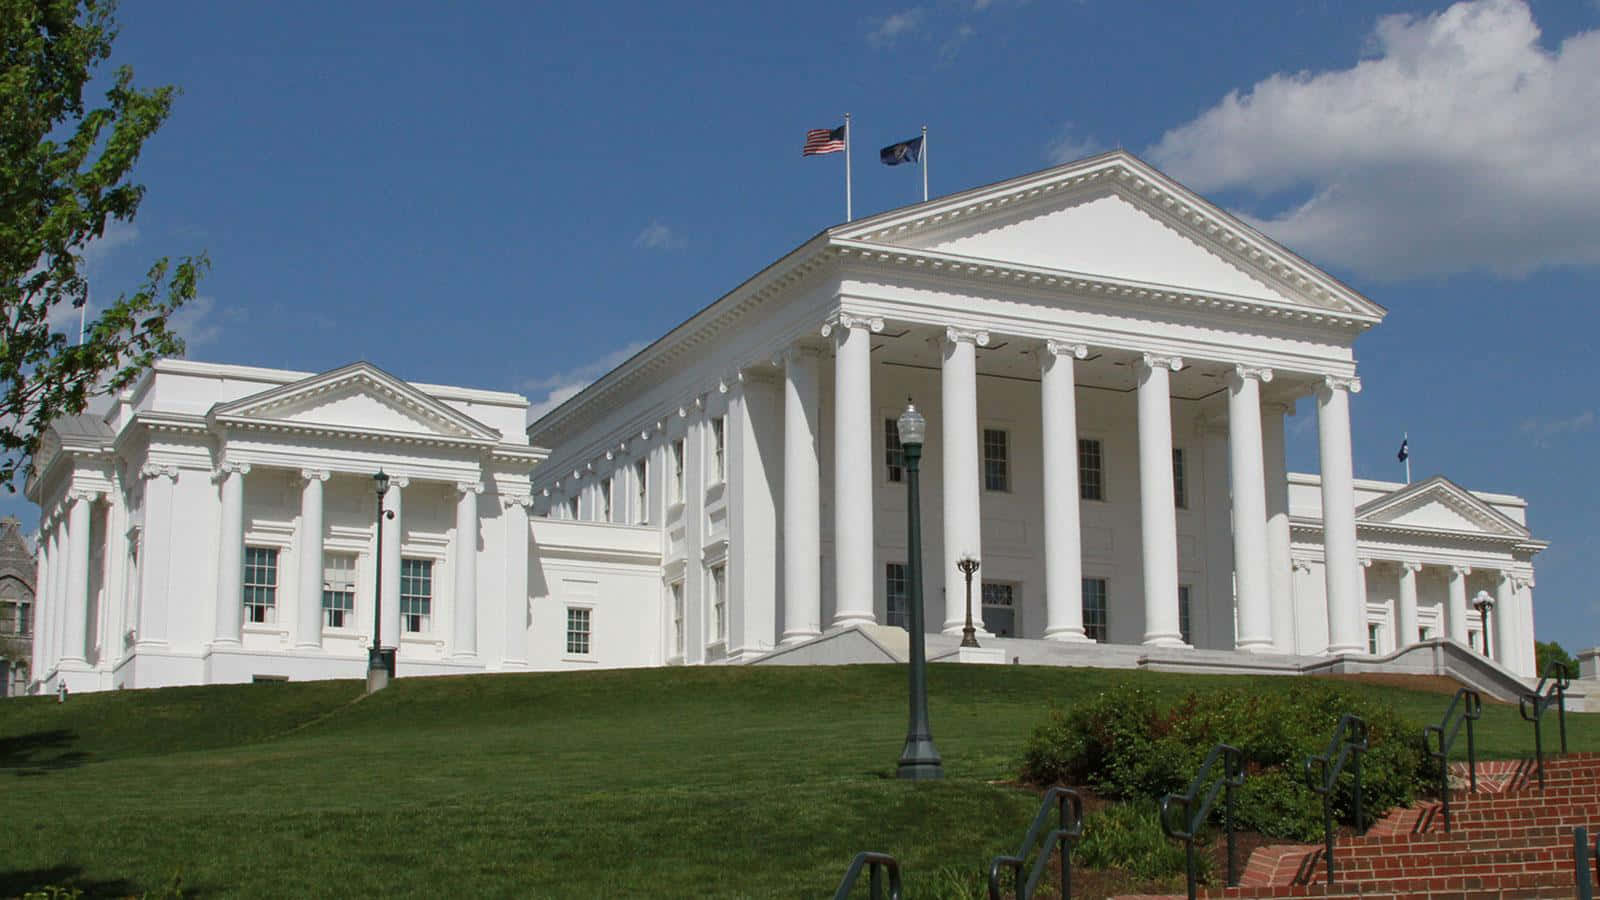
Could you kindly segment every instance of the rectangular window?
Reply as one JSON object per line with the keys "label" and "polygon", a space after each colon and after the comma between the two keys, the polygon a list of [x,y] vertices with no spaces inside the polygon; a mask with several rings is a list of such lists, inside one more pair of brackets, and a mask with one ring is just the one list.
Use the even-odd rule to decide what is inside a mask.
{"label": "rectangular window", "polygon": [[1107,642],[1108,626],[1107,603],[1107,581],[1101,578],[1083,578],[1082,583],[1082,599],[1084,630],[1087,637],[1099,642]]}
{"label": "rectangular window", "polygon": [[432,589],[431,590],[433,560],[401,558],[400,608],[403,631],[407,633],[423,633],[430,630]]}
{"label": "rectangular window", "polygon": [[984,429],[982,442],[984,481],[986,490],[1004,492],[1009,490],[1008,432],[1000,429]]}
{"label": "rectangular window", "polygon": [[600,482],[601,502],[601,512],[600,521],[609,523],[613,521],[612,514],[612,495],[613,481],[612,477],[608,477]]}
{"label": "rectangular window", "polygon": [[1368,623],[1367,630],[1368,650],[1369,654],[1376,655],[1380,653],[1380,625],[1376,623]]}
{"label": "rectangular window", "polygon": [[1420,627],[1418,630],[1418,635],[1419,641],[1426,641],[1432,639],[1432,629],[1425,627]]}
{"label": "rectangular window", "polygon": [[684,502],[685,490],[684,441],[680,439],[672,442],[671,449],[673,468],[674,502],[679,503]]}
{"label": "rectangular window", "polygon": [[886,567],[886,612],[885,621],[887,625],[909,628],[908,615],[908,567],[903,563],[889,563]]}
{"label": "rectangular window", "polygon": [[1475,631],[1469,631],[1468,638],[1469,647],[1474,650],[1480,650],[1480,645],[1479,632]]}
{"label": "rectangular window", "polygon": [[278,549],[273,548],[246,547],[243,566],[243,599],[245,611],[245,622],[269,624],[276,622],[275,604],[276,596]]}
{"label": "rectangular window", "polygon": [[684,655],[685,649],[685,641],[684,620],[685,616],[684,595],[684,586],[682,582],[674,582],[670,587],[674,633],[673,640],[674,656],[681,659]]}
{"label": "rectangular window", "polygon": [[885,429],[885,454],[886,476],[887,481],[897,483],[903,481],[903,471],[905,464],[904,452],[900,442],[897,420],[887,417],[884,421]]}
{"label": "rectangular window", "polygon": [[1096,439],[1079,439],[1078,444],[1080,499],[1101,501],[1105,500],[1103,474],[1103,453],[1101,440]]}
{"label": "rectangular window", "polygon": [[986,630],[998,637],[1016,637],[1015,585],[1009,583],[985,582],[981,585],[982,621]]}
{"label": "rectangular window", "polygon": [[634,465],[636,499],[635,520],[636,524],[644,525],[649,522],[648,509],[648,460],[637,460]]}
{"label": "rectangular window", "polygon": [[1178,605],[1180,632],[1181,639],[1186,644],[1192,645],[1191,614],[1191,587],[1187,585],[1180,585],[1178,589]]}
{"label": "rectangular window", "polygon": [[724,482],[726,477],[725,456],[725,417],[716,417],[711,420],[713,439],[714,471],[714,481],[718,483]]}
{"label": "rectangular window", "polygon": [[576,655],[588,655],[590,651],[591,627],[591,610],[583,607],[569,607],[567,610],[566,653]]}
{"label": "rectangular window", "polygon": [[325,557],[322,602],[325,626],[331,628],[343,628],[353,626],[354,608],[356,585],[356,556],[348,554],[330,554]]}
{"label": "rectangular window", "polygon": [[1187,509],[1187,504],[1185,470],[1185,451],[1180,448],[1174,448],[1172,452],[1173,463],[1174,495],[1175,507],[1179,509]]}
{"label": "rectangular window", "polygon": [[711,567],[711,595],[712,629],[711,636],[712,642],[727,642],[726,603],[726,564],[719,564]]}
{"label": "rectangular window", "polygon": [[17,633],[23,635],[31,635],[32,631],[31,608],[31,604],[25,603],[19,603],[17,610],[17,622],[18,624]]}

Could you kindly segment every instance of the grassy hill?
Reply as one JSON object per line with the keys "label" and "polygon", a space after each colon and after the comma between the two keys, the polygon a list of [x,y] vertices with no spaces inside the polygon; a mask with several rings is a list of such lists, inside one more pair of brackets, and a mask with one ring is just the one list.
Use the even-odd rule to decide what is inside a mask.
{"label": "grassy hill", "polygon": [[[903,666],[815,668],[708,668],[406,679],[367,699],[356,682],[201,687],[0,702],[0,769],[6,838],[0,841],[0,897],[49,883],[75,885],[91,896],[119,896],[159,888],[180,872],[187,896],[650,897],[788,897],[828,895],[857,850],[882,849],[902,859],[910,896],[952,895],[997,853],[1014,849],[1038,800],[1011,785],[1025,737],[1051,708],[1120,680],[1134,680],[1165,693],[1216,683],[1245,692],[1283,689],[1291,680],[1203,677],[1085,669],[935,665],[930,668],[931,718],[947,774],[944,782],[914,785],[893,778],[907,720]],[[1478,744],[1485,757],[1531,754],[1532,734],[1512,706],[1487,706]],[[1354,685],[1378,693],[1419,726],[1441,715],[1448,695],[1376,685]],[[1573,750],[1600,750],[1600,715],[1568,717]]]}

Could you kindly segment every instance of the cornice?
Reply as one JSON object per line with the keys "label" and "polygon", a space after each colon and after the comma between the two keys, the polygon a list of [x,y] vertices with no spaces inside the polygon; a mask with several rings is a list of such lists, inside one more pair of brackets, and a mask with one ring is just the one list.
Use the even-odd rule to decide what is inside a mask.
{"label": "cornice", "polygon": [[[1519,549],[1525,547],[1532,548],[1536,552],[1547,547],[1549,542],[1540,540],[1531,540],[1524,536],[1509,534],[1496,534],[1419,526],[1403,526],[1385,523],[1357,521],[1358,534],[1385,535],[1431,539],[1448,538],[1460,541],[1504,545]],[[1291,520],[1291,530],[1308,535],[1321,535],[1323,531],[1322,520],[1294,516]]]}
{"label": "cornice", "polygon": [[476,449],[498,451],[502,447],[495,439],[478,437],[433,435],[373,428],[364,428],[275,420],[260,420],[246,417],[216,416],[213,421],[225,432],[232,430],[279,434],[376,440],[380,442],[410,445]]}

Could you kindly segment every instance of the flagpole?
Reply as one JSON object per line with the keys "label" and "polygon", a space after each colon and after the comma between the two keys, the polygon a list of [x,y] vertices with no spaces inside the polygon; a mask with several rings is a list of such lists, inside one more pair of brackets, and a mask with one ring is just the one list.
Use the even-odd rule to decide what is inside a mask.
{"label": "flagpole", "polygon": [[853,220],[852,209],[851,186],[851,129],[850,124],[851,116],[848,112],[844,114],[845,130],[846,176],[846,187],[847,223]]}
{"label": "flagpole", "polygon": [[928,150],[927,139],[927,127],[924,123],[921,130],[922,134],[921,154],[922,172],[923,202],[927,202],[929,198],[928,193],[928,182],[927,159]]}
{"label": "flagpole", "polygon": [[83,345],[85,333],[86,309],[86,303],[79,306],[80,312],[80,330],[78,338],[78,345]]}
{"label": "flagpole", "polygon": [[1403,441],[1406,445],[1407,451],[1405,462],[1405,474],[1406,482],[1409,486],[1412,480],[1409,447],[1409,437],[1408,432],[1403,432]]}

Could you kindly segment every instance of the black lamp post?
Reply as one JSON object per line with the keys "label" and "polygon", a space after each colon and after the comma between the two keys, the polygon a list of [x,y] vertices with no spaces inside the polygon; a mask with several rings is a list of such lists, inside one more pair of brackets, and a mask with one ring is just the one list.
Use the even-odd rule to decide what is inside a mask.
{"label": "black lamp post", "polygon": [[1486,591],[1480,591],[1476,596],[1473,606],[1479,612],[1483,636],[1483,652],[1485,656],[1492,659],[1490,640],[1490,617],[1495,604],[1493,600]]}
{"label": "black lamp post", "polygon": [[972,586],[973,574],[980,568],[980,561],[968,554],[957,561],[956,566],[965,576],[966,601],[965,624],[963,630],[963,636],[960,646],[976,648],[981,646],[976,638],[972,614]]}
{"label": "black lamp post", "polygon": [[384,688],[394,673],[395,649],[383,649],[381,642],[381,598],[383,575],[383,523],[386,518],[393,519],[394,512],[384,509],[383,499],[389,487],[390,477],[381,470],[373,476],[377,498],[377,519],[375,561],[376,575],[374,583],[374,624],[371,648],[369,652],[368,693]]}
{"label": "black lamp post", "polygon": [[926,433],[926,420],[908,399],[908,407],[897,420],[898,432],[906,465],[908,492],[908,591],[910,650],[909,673],[909,721],[906,742],[898,764],[898,776],[903,779],[926,780],[942,778],[942,761],[934,745],[929,724],[927,701],[920,534],[919,464]]}

